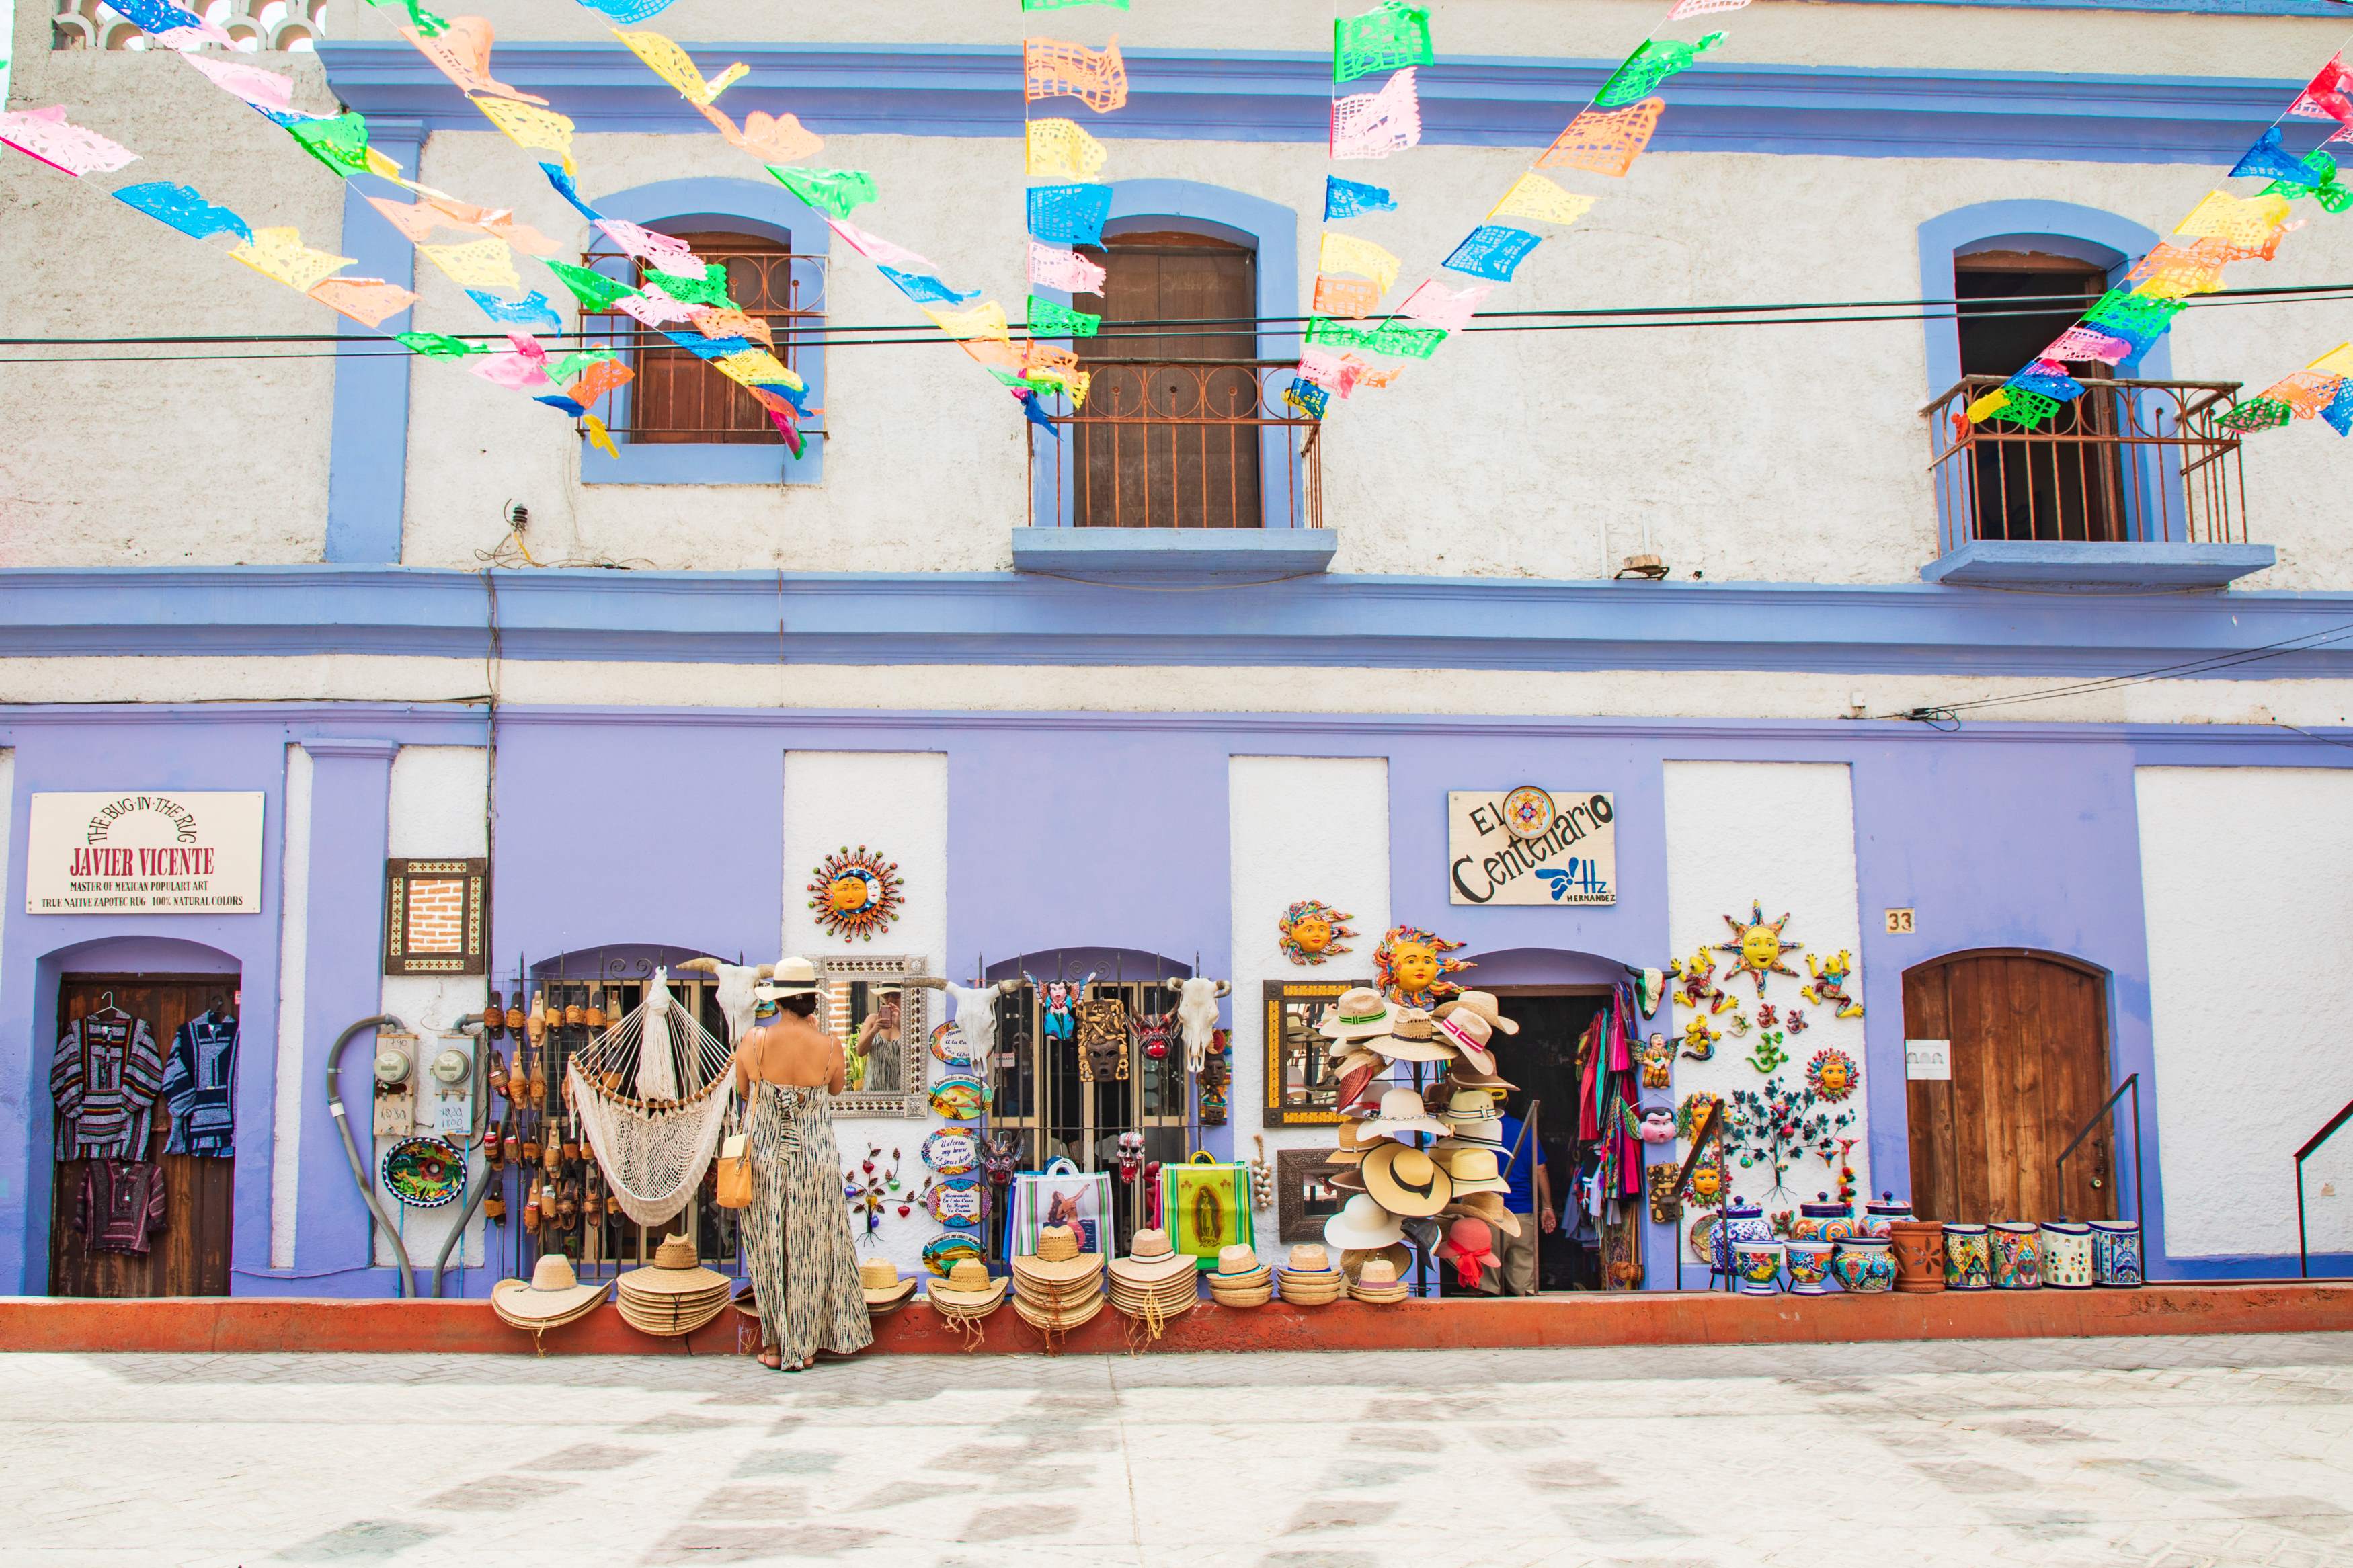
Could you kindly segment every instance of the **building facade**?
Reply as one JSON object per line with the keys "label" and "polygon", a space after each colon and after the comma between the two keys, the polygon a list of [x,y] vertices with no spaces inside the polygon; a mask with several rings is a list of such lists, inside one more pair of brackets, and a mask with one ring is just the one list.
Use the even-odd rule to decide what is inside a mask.
{"label": "building facade", "polygon": [[[1645,1028],[1692,1041],[1658,1100],[1802,1084],[1818,1051],[1852,1059],[1843,1155],[1732,1169],[1733,1190],[1782,1207],[1848,1183],[1958,1220],[2138,1215],[2154,1279],[2274,1276],[2296,1267],[2299,1144],[2353,1094],[2323,978],[2353,945],[2348,653],[2353,563],[2332,513],[2334,436],[2307,423],[2240,444],[2212,416],[2347,335],[2327,295],[2217,300],[2120,370],[2068,439],[1960,439],[1954,397],[2018,369],[2002,299],[2096,298],[2226,172],[2337,45],[2325,0],[1749,5],[1710,56],[1672,81],[1651,150],[1485,308],[1510,310],[1314,422],[1280,401],[1315,292],[1326,175],[1380,181],[1398,208],[1354,226],[1416,267],[1434,267],[1658,18],[1621,0],[1470,0],[1437,8],[1420,143],[1380,163],[1329,161],[1328,16],[1217,1],[1116,15],[1133,95],[1085,126],[1108,147],[1107,316],[1161,332],[1086,349],[1096,395],[1042,430],[822,219],[571,0],[489,0],[495,79],[571,117],[577,194],[600,215],[689,238],[783,339],[807,394],[797,457],[708,368],[523,268],[582,346],[611,345],[637,377],[602,406],[615,437],[360,329],[36,161],[0,163],[16,349],[1,522],[0,1289],[388,1295],[397,1237],[425,1276],[461,1206],[406,1207],[383,1192],[384,1138],[353,1142],[387,1220],[371,1220],[340,1131],[366,1130],[368,1038],[325,1080],[338,1036],[388,1013],[426,1044],[486,1004],[630,998],[687,958],[826,960],[854,1026],[892,973],[1085,981],[1150,1012],[1189,973],[1231,982],[1224,1096],[1137,1050],[1127,1087],[1076,1089],[1028,994],[1008,1005],[995,1115],[1038,1158],[1112,1169],[1119,1131],[1145,1131],[1151,1159],[1278,1157],[1331,1141],[1282,1003],[1364,979],[1389,927],[1432,931],[1525,1017],[1530,1082],[1569,1082],[1579,999],[1706,951],[1725,1001],[1663,1005]],[[654,22],[709,70],[748,65],[720,107],[793,115],[881,193],[856,219],[1009,300],[1025,292],[1020,13],[932,3],[748,21],[742,7],[681,0]],[[371,200],[406,196],[369,174],[341,181],[167,51],[121,47],[96,10],[17,0],[12,110],[57,103],[168,178],[420,296],[383,331],[499,331]],[[234,1160],[180,1179],[164,1259],[128,1285],[76,1251],[50,1079],[61,1034],[109,1001],[156,1025],[235,1014]],[[242,60],[290,77],[301,110],[350,110],[414,180],[528,224],[553,258],[614,271],[597,231],[378,10],[339,0]],[[227,908],[80,907],[56,856],[110,799],[198,810]],[[936,1063],[912,1050],[840,1126],[845,1165],[898,1173],[865,1234],[909,1268],[942,1227],[915,1204]],[[387,973],[388,862],[482,862],[482,955],[468,973]],[[1527,871],[1462,814],[1529,784],[1566,806],[1606,796],[1608,867],[1563,841]],[[857,846],[894,864],[905,904],[871,941],[838,935],[808,884],[828,854]],[[2353,267],[2353,233],[2319,210],[2232,288],[2324,289]],[[539,1243],[472,1208],[443,1288],[480,1296]],[[2303,1171],[2312,1251],[2343,1263],[2350,1155],[2325,1151]],[[1642,1287],[1698,1283],[1685,1221],[1634,1225]],[[1304,899],[1346,913],[1349,951],[1302,964],[1277,926]],[[1731,976],[1741,930],[1788,914],[1786,970]],[[908,993],[913,1041],[943,1018],[938,994]],[[1097,44],[1109,11],[1050,18]]]}

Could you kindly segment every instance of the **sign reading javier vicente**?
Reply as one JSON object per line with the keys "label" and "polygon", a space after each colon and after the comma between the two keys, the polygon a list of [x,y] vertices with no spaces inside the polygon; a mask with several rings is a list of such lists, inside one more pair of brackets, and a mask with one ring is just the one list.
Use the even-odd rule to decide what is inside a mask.
{"label": "sign reading javier vicente", "polygon": [[264,796],[260,792],[36,793],[30,797],[26,912],[38,915],[259,913],[260,902]]}
{"label": "sign reading javier vicente", "polygon": [[[1450,901],[1456,904],[1605,905],[1615,903],[1614,803],[1608,793],[1549,792],[1551,810],[1531,815],[1525,803],[1531,795],[1540,802],[1546,792],[1521,790],[1449,793]],[[1515,835],[1506,819],[1506,796],[1513,798],[1523,833],[1542,823],[1529,837]]]}

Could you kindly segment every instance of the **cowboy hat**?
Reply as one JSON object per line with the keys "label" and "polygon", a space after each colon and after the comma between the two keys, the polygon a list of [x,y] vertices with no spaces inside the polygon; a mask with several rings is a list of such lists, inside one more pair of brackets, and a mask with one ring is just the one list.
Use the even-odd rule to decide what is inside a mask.
{"label": "cowboy hat", "polygon": [[506,1279],[494,1286],[491,1300],[496,1314],[512,1326],[534,1331],[561,1326],[585,1316],[601,1303],[612,1286],[610,1281],[581,1284],[568,1257],[551,1253],[537,1259],[531,1280]]}
{"label": "cowboy hat", "polygon": [[1482,1219],[1515,1238],[1521,1235],[1520,1219],[1507,1209],[1504,1197],[1491,1190],[1481,1190],[1463,1196],[1441,1213],[1441,1217],[1453,1218],[1467,1215]]}
{"label": "cowboy hat", "polygon": [[1382,1056],[1393,1059],[1425,1061],[1445,1061],[1452,1059],[1456,1052],[1435,1038],[1432,1020],[1428,1015],[1413,1009],[1404,1009],[1387,1034],[1367,1039],[1365,1044]]}
{"label": "cowboy hat", "polygon": [[1339,1212],[1327,1219],[1323,1232],[1327,1246],[1344,1251],[1375,1251],[1401,1242],[1404,1231],[1397,1219],[1368,1194],[1359,1194],[1349,1198]]}
{"label": "cowboy hat", "polygon": [[902,1303],[912,1296],[917,1281],[913,1276],[902,1279],[890,1260],[881,1258],[869,1258],[860,1263],[859,1270],[861,1291],[870,1309],[879,1307],[894,1307]]}
{"label": "cowboy hat", "polygon": [[1451,1174],[1427,1154],[1399,1143],[1387,1142],[1368,1154],[1360,1169],[1367,1194],[1390,1215],[1413,1217],[1435,1215],[1452,1199]]}
{"label": "cowboy hat", "polygon": [[1463,1195],[1482,1193],[1508,1193],[1511,1184],[1499,1174],[1498,1163],[1493,1151],[1483,1148],[1464,1148],[1451,1152],[1445,1163],[1456,1194]]}
{"label": "cowboy hat", "polygon": [[1353,987],[1344,991],[1315,1026],[1328,1040],[1344,1041],[1366,1038],[1386,1033],[1396,1013],[1378,992],[1369,987]]}
{"label": "cowboy hat", "polygon": [[1468,1121],[1456,1123],[1452,1133],[1433,1146],[1432,1152],[1444,1155],[1461,1149],[1482,1148],[1500,1152],[1504,1150],[1502,1124],[1499,1121]]}
{"label": "cowboy hat", "polygon": [[1405,1138],[1419,1132],[1442,1137],[1449,1130],[1426,1111],[1420,1095],[1411,1088],[1402,1087],[1388,1089],[1381,1098],[1379,1115],[1356,1129],[1359,1141],[1385,1138]]}
{"label": "cowboy hat", "polygon": [[1010,1281],[1005,1277],[989,1278],[986,1264],[976,1258],[963,1258],[956,1261],[944,1279],[933,1279],[927,1288],[927,1296],[935,1309],[946,1308],[962,1312],[992,1310],[1003,1301]]}
{"label": "cowboy hat", "polygon": [[819,989],[818,971],[808,959],[796,955],[784,957],[773,967],[772,982],[756,986],[755,998],[764,1001],[813,994]]}
{"label": "cowboy hat", "polygon": [[1493,1028],[1507,1034],[1519,1033],[1519,1024],[1502,1013],[1498,1000],[1493,994],[1479,990],[1466,990],[1436,1009],[1437,1016],[1443,1018],[1459,1012],[1469,1012],[1482,1017]]}
{"label": "cowboy hat", "polygon": [[1492,1070],[1482,1071],[1476,1069],[1466,1060],[1460,1060],[1449,1070],[1447,1081],[1454,1087],[1516,1091],[1519,1086],[1500,1077]]}
{"label": "cowboy hat", "polygon": [[1463,1059],[1482,1072],[1493,1072],[1496,1064],[1491,1051],[1492,1034],[1486,1019],[1477,1013],[1464,1012],[1434,1020],[1434,1028],[1439,1037],[1461,1054]]}

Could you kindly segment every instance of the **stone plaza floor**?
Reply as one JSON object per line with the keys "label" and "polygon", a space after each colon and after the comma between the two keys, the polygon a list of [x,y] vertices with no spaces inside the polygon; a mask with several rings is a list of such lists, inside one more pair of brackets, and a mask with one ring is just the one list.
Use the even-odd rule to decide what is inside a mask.
{"label": "stone plaza floor", "polygon": [[1282,1568],[1444,1568],[1615,1563],[1660,1568],[2023,1563],[2043,1568],[2353,1565],[2353,1334],[1764,1347],[1108,1357],[902,1356],[777,1375],[746,1360],[671,1357],[8,1355],[0,1368],[0,1564],[459,1563],[485,1568],[762,1562],[987,1568],[1232,1564]]}

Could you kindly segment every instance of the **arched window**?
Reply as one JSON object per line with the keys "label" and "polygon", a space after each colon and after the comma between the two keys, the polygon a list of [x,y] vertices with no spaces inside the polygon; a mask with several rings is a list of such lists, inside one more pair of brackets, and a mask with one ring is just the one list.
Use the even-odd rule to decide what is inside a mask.
{"label": "arched window", "polygon": [[[2120,424],[2116,399],[2094,384],[2114,378],[2106,364],[2094,360],[2069,363],[2070,374],[2092,387],[2089,395],[2062,406],[2048,431],[2052,440],[1987,443],[1972,453],[1975,537],[1979,539],[2114,542],[2128,537],[2123,446],[2114,439]],[[2047,344],[2098,300],[2108,287],[2109,266],[2035,247],[2028,240],[2004,240],[2000,247],[1973,250],[1954,258],[1954,286],[1961,375],[2007,378],[2035,360]]]}
{"label": "arched window", "polygon": [[[609,421],[616,440],[640,443],[768,444],[778,438],[766,412],[750,392],[659,331],[618,310],[594,313],[612,333],[637,375],[620,419]],[[804,310],[790,240],[741,233],[673,227],[662,231],[690,246],[698,259],[725,266],[730,298],[749,316],[767,327],[777,358],[794,368],[796,326],[813,319],[815,311]],[[592,254],[592,264],[609,273],[620,266],[633,285],[660,278],[642,262],[618,256],[607,247]]]}

